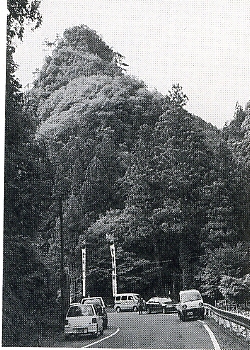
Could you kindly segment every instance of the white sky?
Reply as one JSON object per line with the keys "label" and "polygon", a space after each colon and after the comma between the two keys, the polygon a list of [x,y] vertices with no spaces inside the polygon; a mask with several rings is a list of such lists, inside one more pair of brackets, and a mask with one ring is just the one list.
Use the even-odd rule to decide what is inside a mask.
{"label": "white sky", "polygon": [[62,36],[64,29],[77,25],[85,24],[96,31],[108,45],[125,57],[125,61],[129,66],[126,72],[143,80],[150,88],[154,88],[165,94],[171,87],[173,83],[179,83],[189,98],[186,108],[193,113],[221,128],[225,122],[232,119],[235,105],[237,100],[244,107],[250,96],[250,0],[245,0],[68,0],[41,0],[40,10],[43,16],[43,25],[32,33],[27,27],[22,44],[18,44],[15,60],[19,65],[19,69],[16,74],[24,86],[33,80],[32,73],[36,68],[41,68],[46,53],[42,44],[46,37],[53,42],[57,33]]}

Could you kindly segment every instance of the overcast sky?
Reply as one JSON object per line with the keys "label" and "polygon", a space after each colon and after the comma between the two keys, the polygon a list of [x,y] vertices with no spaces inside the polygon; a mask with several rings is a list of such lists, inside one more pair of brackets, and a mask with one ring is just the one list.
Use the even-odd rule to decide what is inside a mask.
{"label": "overcast sky", "polygon": [[173,83],[179,83],[189,98],[186,108],[193,113],[221,128],[225,122],[232,119],[235,105],[237,101],[244,106],[250,98],[250,0],[244,0],[69,0],[41,0],[40,12],[43,16],[43,23],[41,28],[33,32],[26,28],[23,43],[18,45],[15,59],[20,67],[16,74],[24,86],[32,80],[32,72],[37,68],[41,68],[45,54],[44,39],[54,40],[57,33],[62,36],[64,30],[74,26],[84,24],[95,30],[108,45],[125,57],[125,61],[129,66],[126,72],[143,80],[148,86],[166,94],[171,87]]}

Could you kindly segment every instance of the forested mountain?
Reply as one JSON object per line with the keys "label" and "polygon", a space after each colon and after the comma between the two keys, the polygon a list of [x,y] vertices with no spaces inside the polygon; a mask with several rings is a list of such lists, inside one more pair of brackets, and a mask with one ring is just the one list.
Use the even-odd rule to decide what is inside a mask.
{"label": "forested mountain", "polygon": [[[7,105],[15,106],[16,110],[7,107],[5,186],[5,207],[4,288],[6,292],[4,300],[4,321],[5,344],[23,344],[18,331],[10,329],[12,309],[10,305],[19,303],[20,314],[25,310],[33,295],[32,313],[24,312],[25,317],[33,320],[37,311],[45,324],[58,315],[60,299],[64,299],[66,306],[70,287],[72,301],[81,297],[81,249],[84,244],[87,248],[87,294],[112,297],[110,242],[115,241],[119,292],[139,292],[145,297],[170,294],[176,298],[179,289],[197,287],[211,301],[225,297],[241,301],[249,289],[247,275],[249,271],[249,155],[249,105],[244,109],[238,105],[233,121],[221,131],[186,110],[187,97],[177,83],[165,97],[157,91],[150,91],[143,82],[126,74],[122,55],[113,51],[93,30],[83,25],[66,30],[57,44],[51,56],[47,58],[31,90],[22,98],[20,87],[7,76],[12,90],[7,95]],[[23,289],[28,291],[21,295]]]}

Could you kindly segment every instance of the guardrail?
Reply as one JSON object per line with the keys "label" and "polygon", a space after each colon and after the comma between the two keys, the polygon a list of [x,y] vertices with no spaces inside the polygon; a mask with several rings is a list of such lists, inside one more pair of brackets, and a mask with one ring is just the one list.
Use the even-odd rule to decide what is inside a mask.
{"label": "guardrail", "polygon": [[205,315],[212,318],[221,325],[222,325],[226,328],[230,329],[230,331],[235,332],[238,336],[242,336],[246,339],[244,340],[250,341],[250,318],[231,312],[219,309],[209,304],[204,304],[205,310]]}

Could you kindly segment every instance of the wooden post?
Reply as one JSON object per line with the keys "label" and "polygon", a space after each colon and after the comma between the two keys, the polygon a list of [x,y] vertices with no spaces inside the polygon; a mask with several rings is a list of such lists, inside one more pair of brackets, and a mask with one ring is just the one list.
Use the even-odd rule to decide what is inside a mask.
{"label": "wooden post", "polygon": [[112,263],[112,287],[113,295],[114,297],[117,293],[117,282],[116,265],[115,248],[114,242],[111,242],[110,248]]}
{"label": "wooden post", "polygon": [[84,245],[84,247],[82,249],[82,296],[85,297],[86,295],[86,245]]}

